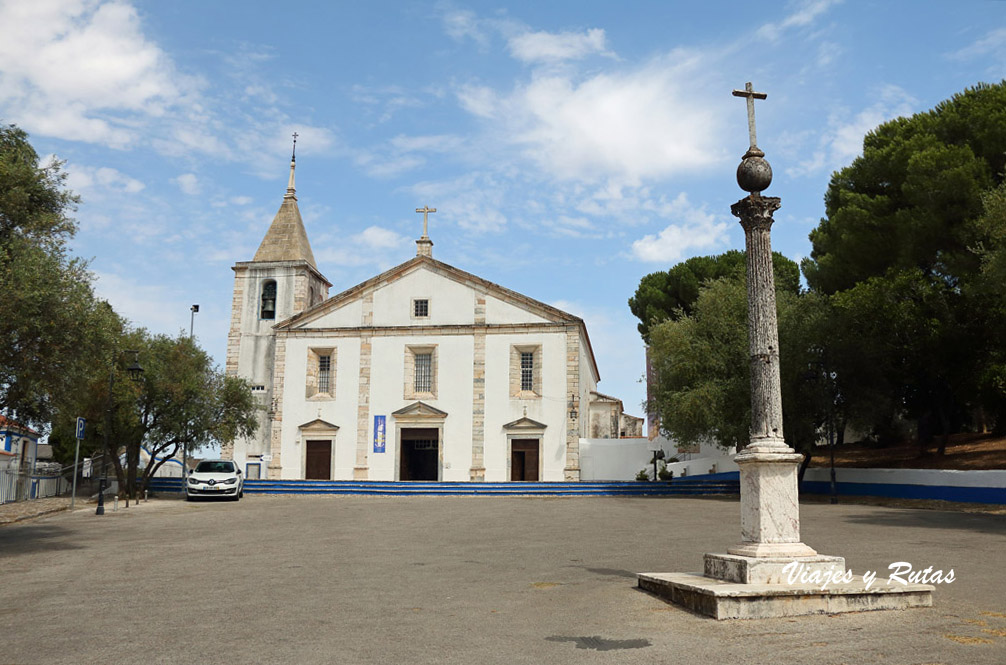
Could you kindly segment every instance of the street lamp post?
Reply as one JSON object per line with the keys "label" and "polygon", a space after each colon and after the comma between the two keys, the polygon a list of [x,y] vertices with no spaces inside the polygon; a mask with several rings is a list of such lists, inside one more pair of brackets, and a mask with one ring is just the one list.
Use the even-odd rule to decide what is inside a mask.
{"label": "street lamp post", "polygon": [[199,304],[193,304],[190,309],[191,313],[190,320],[190,338],[194,337],[193,336],[194,326],[194,318],[195,314],[199,312]]}
{"label": "street lamp post", "polygon": [[[105,455],[110,453],[109,433],[111,426],[112,403],[116,363],[123,354],[116,354],[110,367],[108,393],[106,405],[104,435]],[[129,350],[121,353],[133,353],[133,362],[127,368],[128,375],[130,380],[138,383],[142,378],[143,370],[138,361],[139,350]],[[104,492],[107,485],[107,463],[103,471],[103,476],[99,482],[99,494],[96,515],[104,515]],[[126,505],[128,508],[128,495]]]}

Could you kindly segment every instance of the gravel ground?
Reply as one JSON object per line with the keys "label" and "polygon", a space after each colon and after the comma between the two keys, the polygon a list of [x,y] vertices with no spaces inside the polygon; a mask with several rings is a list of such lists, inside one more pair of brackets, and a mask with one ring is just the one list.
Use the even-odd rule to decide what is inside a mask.
{"label": "gravel ground", "polygon": [[0,528],[0,620],[4,631],[0,663],[167,663],[190,662],[300,663],[686,663],[859,664],[1006,663],[1006,589],[1001,570],[1006,527],[1004,516],[857,505],[803,504],[803,540],[825,554],[844,555],[852,572],[882,571],[895,561],[955,570],[956,582],[937,586],[933,608],[765,620],[718,622],[683,611],[635,588],[636,572],[697,571],[703,552],[721,552],[739,538],[738,502],[712,499],[249,496],[237,504],[160,499],[96,517],[92,505]]}

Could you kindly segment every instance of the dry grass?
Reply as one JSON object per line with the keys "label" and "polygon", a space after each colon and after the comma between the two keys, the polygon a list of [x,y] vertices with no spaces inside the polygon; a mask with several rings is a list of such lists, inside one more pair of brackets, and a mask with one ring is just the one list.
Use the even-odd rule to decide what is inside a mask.
{"label": "dry grass", "polygon": [[[937,446],[935,442],[921,455],[918,445],[911,443],[884,448],[879,448],[863,444],[849,444],[836,448],[836,466],[860,468],[901,468],[969,470],[1006,469],[1006,437],[997,437],[987,434],[959,434],[951,436],[944,456],[936,455]],[[830,467],[830,459],[827,447],[817,448],[810,467]]]}

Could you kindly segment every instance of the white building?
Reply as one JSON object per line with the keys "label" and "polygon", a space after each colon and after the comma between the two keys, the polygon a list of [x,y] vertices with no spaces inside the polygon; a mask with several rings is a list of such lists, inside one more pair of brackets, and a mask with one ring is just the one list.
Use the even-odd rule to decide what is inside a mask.
{"label": "white building", "polygon": [[259,433],[224,448],[223,455],[239,461],[248,478],[479,481],[531,480],[580,480],[580,438],[588,436],[588,414],[600,379],[584,320],[434,259],[425,224],[414,258],[330,298],[328,280],[318,271],[297,205],[293,161],[286,196],[253,260],[236,264],[232,319],[228,342],[226,372],[249,379],[262,409]]}

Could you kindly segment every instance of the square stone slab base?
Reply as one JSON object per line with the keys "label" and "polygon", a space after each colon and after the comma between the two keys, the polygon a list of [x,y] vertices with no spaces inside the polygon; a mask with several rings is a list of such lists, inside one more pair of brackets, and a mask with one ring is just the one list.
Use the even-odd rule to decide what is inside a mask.
{"label": "square stone slab base", "polygon": [[807,581],[820,583],[841,576],[845,571],[844,557],[821,555],[809,557],[766,558],[707,553],[704,557],[704,576],[724,581],[746,584],[779,584],[788,583],[790,579]]}
{"label": "square stone slab base", "polygon": [[829,585],[822,590],[821,585],[781,584],[743,584],[710,578],[698,573],[639,573],[638,586],[685,608],[718,619],[752,619],[879,610],[902,609],[931,606],[933,586],[916,584],[902,585],[889,585],[886,580],[875,581],[869,589],[858,575],[851,583]]}

